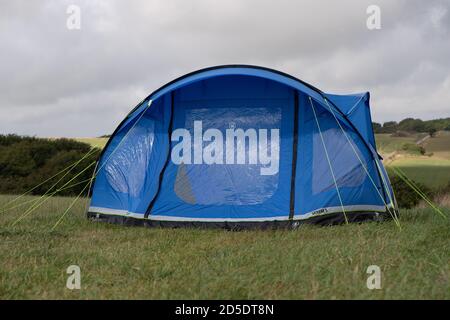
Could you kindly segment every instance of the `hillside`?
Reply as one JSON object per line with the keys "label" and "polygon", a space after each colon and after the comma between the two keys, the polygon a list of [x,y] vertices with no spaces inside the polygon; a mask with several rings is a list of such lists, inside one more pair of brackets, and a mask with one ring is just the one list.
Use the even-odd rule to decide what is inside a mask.
{"label": "hillside", "polygon": [[407,176],[415,180],[424,184],[433,189],[441,188],[450,183],[450,131],[438,131],[434,137],[430,137],[424,140],[422,139],[427,135],[422,133],[416,133],[399,137],[399,136],[388,134],[376,134],[376,140],[379,152],[384,158],[384,163],[388,169],[393,166],[397,166],[405,172]]}

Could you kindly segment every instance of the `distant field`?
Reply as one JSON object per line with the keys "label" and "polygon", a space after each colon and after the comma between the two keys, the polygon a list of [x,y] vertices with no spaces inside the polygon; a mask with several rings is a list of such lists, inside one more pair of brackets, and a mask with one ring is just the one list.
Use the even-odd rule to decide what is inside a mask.
{"label": "distant field", "polygon": [[407,137],[394,137],[389,134],[376,134],[375,137],[378,151],[382,154],[388,154],[396,151],[400,151],[403,145],[407,143],[415,143],[427,134],[417,133],[419,134],[413,134]]}
{"label": "distant field", "polygon": [[450,183],[450,132],[442,131],[437,133],[436,137],[427,139],[422,145],[429,156],[422,156],[407,154],[402,150],[402,146],[406,143],[414,143],[425,135],[423,134],[417,134],[410,137],[393,137],[389,134],[377,134],[376,138],[378,150],[383,156],[397,154],[393,161],[389,160],[386,164],[388,168],[392,166],[397,166],[403,170],[408,177],[416,181],[424,184],[431,188],[436,188],[444,186]]}
{"label": "distant field", "polygon": [[408,177],[416,181],[424,184],[431,188],[436,188],[444,186],[450,183],[450,160],[434,158],[420,157],[415,158],[401,158],[390,163],[387,167],[396,166],[403,170]]}
{"label": "distant field", "polygon": [[427,140],[424,144],[424,146],[429,153],[433,153],[433,157],[436,157],[450,160],[450,131],[442,131],[438,133],[436,137]]}
{"label": "distant field", "polygon": [[97,148],[103,149],[106,144],[108,140],[108,138],[75,138],[76,141],[83,142],[89,144],[94,147],[99,147]]}
{"label": "distant field", "polygon": [[[53,198],[13,228],[10,224],[23,213],[24,209],[14,209],[6,213],[0,213],[0,299],[20,299],[27,298],[50,299],[113,299],[124,298],[149,299],[381,299],[450,299],[450,266],[449,262],[450,242],[450,222],[440,217],[430,210],[420,209],[401,212],[401,231],[391,222],[354,224],[331,227],[304,226],[297,230],[229,232],[224,230],[160,229],[134,228],[88,221],[84,216],[85,200],[80,200],[55,231],[49,231],[70,203],[72,198]],[[382,290],[367,290],[367,267],[371,265],[378,265],[382,272]],[[67,267],[74,264],[81,267],[81,290],[66,290]],[[0,195],[0,209],[11,197]]]}

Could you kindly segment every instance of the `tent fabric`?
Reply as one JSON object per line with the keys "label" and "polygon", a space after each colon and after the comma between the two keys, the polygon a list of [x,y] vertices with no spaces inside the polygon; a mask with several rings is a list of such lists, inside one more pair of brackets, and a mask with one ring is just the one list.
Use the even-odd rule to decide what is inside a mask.
{"label": "tent fabric", "polygon": [[111,137],[99,160],[89,210],[89,216],[122,218],[153,222],[224,224],[287,222],[292,223],[345,214],[359,216],[363,213],[380,214],[396,208],[387,175],[378,157],[371,125],[368,93],[347,96],[326,94],[306,83],[277,71],[259,67],[238,65],[214,67],[192,73],[175,80],[151,94],[138,105],[119,126]]}
{"label": "tent fabric", "polygon": [[370,110],[370,103],[369,105],[370,96],[369,92],[362,93],[347,95],[325,94],[325,97],[329,99],[339,106],[339,108],[355,126],[362,135],[364,139],[368,142],[376,149],[374,133],[372,126],[372,122]]}

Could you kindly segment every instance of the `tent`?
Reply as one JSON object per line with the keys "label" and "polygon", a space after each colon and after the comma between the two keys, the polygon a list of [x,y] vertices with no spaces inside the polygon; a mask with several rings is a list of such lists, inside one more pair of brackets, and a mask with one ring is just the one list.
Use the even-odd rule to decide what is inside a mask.
{"label": "tent", "polygon": [[328,94],[290,75],[267,68],[244,65],[225,65],[200,70],[181,77],[165,85],[151,94],[135,107],[121,123],[110,138],[99,159],[90,193],[92,197],[87,216],[96,220],[133,225],[162,226],[213,226],[229,228],[295,226],[302,222],[328,224],[379,218],[396,214],[397,206],[390,182],[376,149],[369,107],[369,93],[345,95]]}

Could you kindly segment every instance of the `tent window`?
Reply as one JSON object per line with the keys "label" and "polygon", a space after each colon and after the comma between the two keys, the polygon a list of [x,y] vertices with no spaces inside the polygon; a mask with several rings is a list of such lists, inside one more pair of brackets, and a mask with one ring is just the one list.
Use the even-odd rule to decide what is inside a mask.
{"label": "tent window", "polygon": [[111,157],[108,161],[105,167],[106,175],[108,182],[115,191],[128,194],[133,197],[138,197],[144,185],[146,177],[148,165],[153,149],[153,145],[155,137],[155,125],[154,121],[144,117],[140,120],[139,124],[132,128],[127,137],[123,140],[121,145]]}
{"label": "tent window", "polygon": [[[185,113],[184,137],[190,137],[190,143],[185,144],[183,149],[176,146],[182,140],[172,141],[172,151],[182,151],[184,162],[178,164],[174,188],[176,195],[185,202],[190,204],[211,205],[255,205],[263,203],[274,195],[278,187],[279,173],[279,156],[281,139],[280,135],[281,121],[281,108],[257,107],[243,107],[236,108],[219,107],[209,108],[195,108],[187,109]],[[227,146],[231,141],[227,134],[231,131],[245,133],[244,139],[233,138],[234,147],[228,150]],[[233,150],[231,157],[229,150]],[[186,147],[191,148],[186,151]]]}
{"label": "tent window", "polygon": [[[366,175],[363,167],[355,155],[353,150],[342,131],[338,128],[328,128],[322,132],[325,143],[333,168],[337,184],[339,188],[346,187],[357,187],[364,183]],[[313,137],[313,170],[312,189],[313,195],[335,189],[334,182],[326,158],[323,145],[321,141],[319,132],[314,132]],[[326,122],[331,119],[322,117],[318,120]],[[359,153],[360,158],[364,161],[364,157]],[[368,164],[364,163],[365,167]]]}

